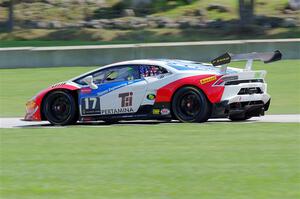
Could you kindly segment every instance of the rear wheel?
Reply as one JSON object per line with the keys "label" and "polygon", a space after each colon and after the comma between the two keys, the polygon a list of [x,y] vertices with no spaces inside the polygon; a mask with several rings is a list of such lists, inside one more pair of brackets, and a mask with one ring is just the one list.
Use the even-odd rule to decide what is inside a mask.
{"label": "rear wheel", "polygon": [[176,92],[173,98],[172,105],[172,109],[173,113],[177,119],[183,122],[204,122],[208,120],[211,114],[211,105],[204,94],[199,90],[193,87],[186,87],[182,88]]}
{"label": "rear wheel", "polygon": [[69,92],[61,91],[55,91],[51,93],[45,98],[45,102],[43,106],[43,110],[46,118],[51,124],[58,125],[68,125],[76,123],[78,119],[78,111],[75,99],[74,98]]}

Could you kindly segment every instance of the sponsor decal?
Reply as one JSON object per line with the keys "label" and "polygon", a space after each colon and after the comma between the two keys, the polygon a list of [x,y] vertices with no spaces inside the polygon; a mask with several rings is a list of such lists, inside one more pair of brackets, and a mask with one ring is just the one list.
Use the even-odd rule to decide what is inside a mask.
{"label": "sponsor decal", "polygon": [[225,64],[229,63],[231,60],[231,58],[229,54],[227,53],[224,54],[215,59],[211,62],[213,65],[214,66]]}
{"label": "sponsor decal", "polygon": [[210,76],[212,77],[208,77],[200,80],[200,84],[202,84],[202,85],[213,81],[217,79],[217,77],[215,76]]}
{"label": "sponsor decal", "polygon": [[154,94],[148,94],[147,97],[148,100],[154,100],[156,97],[156,95]]}
{"label": "sponsor decal", "polygon": [[102,96],[110,92],[118,89],[125,86],[129,85],[129,83],[127,82],[119,85],[117,85],[115,86],[107,89],[101,92],[97,93],[98,96]]}
{"label": "sponsor decal", "polygon": [[217,60],[214,60],[213,64],[216,65],[221,64],[225,62],[225,63],[230,60],[230,57],[223,57],[225,58],[221,58]]}
{"label": "sponsor decal", "polygon": [[82,92],[80,93],[87,94],[92,92],[92,89],[88,87],[85,87],[80,90]]}
{"label": "sponsor decal", "polygon": [[99,114],[100,112],[100,98],[96,97],[90,97],[88,98],[82,98],[81,101],[81,107],[82,113],[83,115],[94,114]]}
{"label": "sponsor decal", "polygon": [[132,113],[135,111],[130,107],[124,107],[126,108],[111,109],[107,109],[101,110],[101,115],[108,115],[119,114]]}
{"label": "sponsor decal", "polygon": [[153,109],[152,113],[155,115],[159,115],[160,113],[160,109]]}
{"label": "sponsor decal", "polygon": [[53,88],[65,85],[67,83],[64,82],[60,82],[62,83],[58,83],[51,86],[51,88]]}
{"label": "sponsor decal", "polygon": [[160,114],[162,115],[166,115],[170,114],[170,110],[166,108],[162,109],[161,108]]}
{"label": "sponsor decal", "polygon": [[132,106],[133,93],[131,92],[127,92],[125,93],[121,93],[119,94],[119,98],[121,98],[121,107],[125,107]]}
{"label": "sponsor decal", "polygon": [[109,88],[97,93],[97,96],[101,96],[100,97],[108,93],[116,90],[120,88],[124,87],[128,85],[130,85],[137,82],[142,81],[140,80],[133,80],[131,81],[125,82],[121,84],[114,86],[110,88]]}

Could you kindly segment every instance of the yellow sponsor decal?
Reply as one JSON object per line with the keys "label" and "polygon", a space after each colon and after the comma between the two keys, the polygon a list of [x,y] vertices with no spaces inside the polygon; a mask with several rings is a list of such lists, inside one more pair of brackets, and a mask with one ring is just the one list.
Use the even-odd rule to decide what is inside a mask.
{"label": "yellow sponsor decal", "polygon": [[155,115],[159,115],[160,113],[160,109],[153,109],[153,114]]}
{"label": "yellow sponsor decal", "polygon": [[205,84],[213,81],[217,79],[217,77],[215,76],[210,76],[212,77],[208,77],[200,80],[201,85],[202,84]]}

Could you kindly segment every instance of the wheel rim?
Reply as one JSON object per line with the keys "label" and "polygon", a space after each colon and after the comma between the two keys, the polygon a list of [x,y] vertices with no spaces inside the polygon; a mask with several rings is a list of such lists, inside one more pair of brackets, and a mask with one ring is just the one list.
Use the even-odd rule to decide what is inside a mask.
{"label": "wheel rim", "polygon": [[193,120],[199,114],[201,106],[199,97],[195,92],[191,91],[190,91],[181,96],[181,97],[178,101],[177,108],[179,115],[180,116],[189,120]]}
{"label": "wheel rim", "polygon": [[69,100],[66,96],[59,94],[60,95],[56,95],[51,101],[49,105],[49,112],[52,116],[54,120],[58,122],[62,122],[66,120],[67,120],[70,115],[71,111],[70,101]]}

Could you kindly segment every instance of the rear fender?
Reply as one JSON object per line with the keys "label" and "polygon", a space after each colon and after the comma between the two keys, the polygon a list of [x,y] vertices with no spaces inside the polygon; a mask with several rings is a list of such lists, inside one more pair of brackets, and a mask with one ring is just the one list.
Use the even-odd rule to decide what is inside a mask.
{"label": "rear fender", "polygon": [[157,95],[156,102],[171,102],[173,96],[177,90],[183,87],[188,86],[192,86],[201,89],[207,97],[210,102],[212,103],[216,103],[221,101],[222,93],[223,95],[224,88],[223,86],[215,87],[211,86],[222,76],[212,75],[198,75],[196,76],[188,77],[180,79],[169,84],[159,89],[158,90]]}

